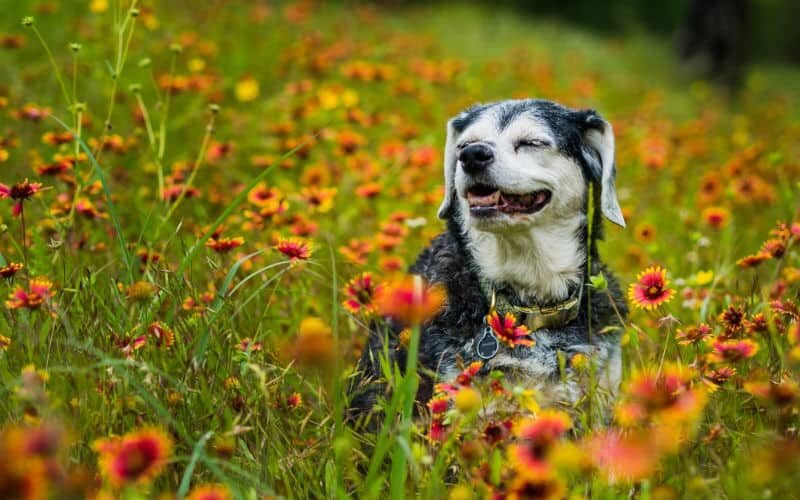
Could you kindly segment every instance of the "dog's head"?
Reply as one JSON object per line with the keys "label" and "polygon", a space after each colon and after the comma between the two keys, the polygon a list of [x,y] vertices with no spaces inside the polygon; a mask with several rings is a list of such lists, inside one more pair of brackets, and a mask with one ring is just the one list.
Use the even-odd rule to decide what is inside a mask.
{"label": "dog's head", "polygon": [[587,187],[591,182],[600,187],[599,206],[604,216],[623,228],[625,223],[617,200],[615,186],[614,137],[611,125],[592,110],[574,110],[546,100],[514,100],[474,106],[462,112],[448,122],[444,162],[445,196],[438,213],[441,219],[457,216],[465,228],[497,233],[530,229],[580,214],[586,205]]}

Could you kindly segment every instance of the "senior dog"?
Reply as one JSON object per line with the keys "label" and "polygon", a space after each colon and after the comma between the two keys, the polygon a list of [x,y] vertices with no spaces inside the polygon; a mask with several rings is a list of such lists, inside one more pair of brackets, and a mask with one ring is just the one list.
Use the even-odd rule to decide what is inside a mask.
{"label": "senior dog", "polygon": [[[621,368],[619,332],[609,326],[618,325],[628,311],[618,284],[599,260],[595,240],[602,236],[602,216],[621,227],[625,225],[615,191],[614,135],[611,125],[592,110],[574,110],[546,100],[510,100],[470,107],[448,121],[444,161],[444,199],[437,215],[446,221],[447,230],[422,251],[410,271],[447,290],[447,303],[423,328],[419,344],[420,380],[417,402],[428,401],[435,383],[453,380],[466,364],[483,360],[482,374],[499,370],[514,385],[535,389],[542,405],[574,407],[587,393],[586,382],[576,375],[570,361],[579,353],[594,362],[597,386],[609,398],[613,398],[619,384]],[[351,388],[350,418],[368,413],[387,388],[382,381],[381,355],[404,368],[406,355],[397,337],[403,326],[388,318],[388,329],[374,324]],[[532,345],[509,346],[501,342],[484,320],[491,309],[501,314],[512,312],[531,332]],[[589,289],[590,277],[602,272],[608,284],[607,292]]]}

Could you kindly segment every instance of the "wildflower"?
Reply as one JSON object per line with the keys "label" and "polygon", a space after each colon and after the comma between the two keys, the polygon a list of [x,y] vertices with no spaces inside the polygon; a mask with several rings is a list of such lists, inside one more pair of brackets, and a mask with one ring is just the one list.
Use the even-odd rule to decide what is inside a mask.
{"label": "wildflower", "polygon": [[658,463],[658,454],[651,440],[644,436],[637,433],[624,435],[616,431],[606,431],[589,439],[585,446],[588,455],[610,483],[633,481],[644,479],[651,475]]}
{"label": "wildflower", "polygon": [[153,283],[145,281],[137,281],[128,286],[126,293],[127,299],[132,302],[136,302],[143,303],[152,298],[158,288]]}
{"label": "wildflower", "polygon": [[536,418],[527,418],[517,423],[513,431],[519,442],[508,447],[509,459],[512,465],[519,474],[541,474],[549,472],[549,466],[547,461],[548,455],[556,443],[572,426],[571,418],[565,413],[553,410],[542,411]]}
{"label": "wildflower", "polygon": [[675,424],[679,424],[693,422],[700,414],[705,403],[705,395],[702,391],[691,386],[693,371],[677,364],[666,364],[659,373],[648,369],[635,374],[625,387],[625,400],[616,409],[617,420],[623,425],[629,426],[650,420]]}
{"label": "wildflower", "polygon": [[800,390],[797,382],[789,378],[787,378],[779,382],[759,382],[753,381],[747,382],[743,385],[746,391],[763,400],[780,407],[785,407],[790,405],[797,401],[800,396]]}
{"label": "wildflower", "polygon": [[11,262],[6,265],[1,267],[0,268],[0,277],[5,278],[11,278],[25,266],[21,263]]}
{"label": "wildflower", "polygon": [[553,474],[539,475],[534,476],[522,474],[518,474],[511,483],[503,498],[506,500],[526,500],[530,499],[545,500],[557,500],[565,497],[567,491],[566,487],[560,479]]}
{"label": "wildflower", "polygon": [[235,93],[236,97],[239,102],[250,102],[258,98],[260,92],[258,81],[253,78],[248,76],[237,82],[235,88]]}
{"label": "wildflower", "polygon": [[250,338],[246,338],[237,344],[238,349],[243,352],[255,352],[263,350],[263,344],[260,342],[253,342]]}
{"label": "wildflower", "polygon": [[445,300],[445,294],[441,286],[429,286],[418,276],[413,276],[395,281],[382,288],[376,293],[375,302],[376,309],[381,315],[391,317],[405,324],[421,324],[428,320],[440,310]]}
{"label": "wildflower", "polygon": [[292,263],[303,260],[307,260],[311,257],[312,249],[311,243],[299,238],[280,238],[274,248],[288,258]]}
{"label": "wildflower", "polygon": [[740,333],[744,329],[745,313],[743,309],[731,305],[719,316],[719,321],[723,324],[725,332],[725,337],[730,338]]}
{"label": "wildflower", "polygon": [[333,207],[333,201],[337,192],[337,188],[323,188],[315,186],[311,186],[302,189],[300,194],[304,201],[309,205],[309,209],[313,212],[326,213]]}
{"label": "wildflower", "polygon": [[230,490],[225,486],[221,484],[206,484],[195,487],[189,494],[186,500],[230,500],[232,497]]}
{"label": "wildflower", "polygon": [[344,292],[347,298],[343,303],[344,307],[352,314],[361,314],[368,315],[374,313],[375,309],[374,300],[375,296],[384,285],[376,282],[372,274],[368,272],[364,272],[349,281],[345,287]]}
{"label": "wildflower", "polygon": [[210,248],[218,253],[226,253],[244,244],[244,237],[220,237],[218,238],[209,238],[206,242],[205,246]]}
{"label": "wildflower", "polygon": [[295,392],[286,397],[286,407],[289,409],[296,409],[302,405],[302,397],[300,393]]}
{"label": "wildflower", "polygon": [[13,292],[9,295],[9,299],[6,302],[6,306],[11,309],[25,308],[30,309],[37,309],[55,294],[52,290],[53,284],[45,278],[39,277],[30,280],[27,291],[21,286],[17,286]]}
{"label": "wildflower", "polygon": [[446,395],[437,395],[432,398],[428,401],[427,405],[432,415],[436,416],[444,414],[447,410],[449,405],[450,398]]}
{"label": "wildflower", "polygon": [[462,387],[456,394],[454,398],[454,402],[457,409],[461,412],[465,414],[471,413],[475,411],[480,407],[481,401],[481,395],[477,390],[471,387]]}
{"label": "wildflower", "polygon": [[433,419],[429,430],[428,437],[429,440],[435,442],[442,442],[446,440],[448,435],[448,426],[443,420],[439,419]]}
{"label": "wildflower", "polygon": [[750,320],[743,320],[743,325],[746,332],[749,335],[763,334],[768,332],[768,323],[766,318],[763,313],[754,314]]}
{"label": "wildflower", "polygon": [[310,366],[315,366],[326,365],[332,361],[335,348],[331,328],[323,322],[320,318],[314,317],[307,317],[300,322],[298,334],[294,344],[293,353],[295,358],[301,365]]}
{"label": "wildflower", "polygon": [[111,484],[118,487],[123,485],[147,483],[160,474],[166,465],[172,450],[172,440],[163,431],[152,428],[147,428],[142,430],[131,432],[121,437],[112,438],[96,441],[92,447],[99,453],[98,463],[101,471]]}
{"label": "wildflower", "polygon": [[763,262],[771,257],[768,253],[764,252],[760,252],[756,254],[749,255],[737,261],[737,265],[744,268],[752,268],[757,266]]}
{"label": "wildflower", "polygon": [[670,301],[674,295],[674,290],[668,287],[669,282],[666,278],[666,270],[657,265],[646,269],[637,276],[637,282],[630,285],[628,294],[631,301],[636,307],[647,310],[651,310]]}
{"label": "wildflower", "polygon": [[265,183],[262,182],[255,186],[248,194],[248,201],[256,206],[261,207],[269,206],[273,201],[282,199],[282,192],[275,188],[268,188]]}
{"label": "wildflower", "polygon": [[486,321],[493,331],[498,340],[513,348],[517,346],[532,346],[535,342],[529,337],[531,332],[525,325],[517,325],[517,320],[513,313],[507,312],[502,319],[496,311],[492,311],[486,317]]}
{"label": "wildflower", "polygon": [[635,227],[634,236],[637,241],[643,243],[651,243],[655,241],[656,235],[656,228],[652,224],[644,222],[639,224]]}
{"label": "wildflower", "polygon": [[483,366],[483,361],[476,361],[471,363],[457,376],[455,380],[459,385],[463,386],[467,386],[471,385],[472,380],[477,374]]}
{"label": "wildflower", "polygon": [[727,226],[730,220],[730,211],[722,207],[709,207],[704,209],[701,216],[704,222],[716,230],[719,230]]}
{"label": "wildflower", "polygon": [[675,336],[675,338],[680,345],[698,344],[705,339],[711,334],[711,327],[706,324],[702,324],[696,327],[692,326],[684,330],[678,330]]}
{"label": "wildflower", "polygon": [[173,345],[175,338],[174,332],[164,324],[160,322],[153,322],[147,329],[147,333],[155,338],[157,347],[168,348]]}
{"label": "wildflower", "polygon": [[722,195],[722,184],[716,172],[709,172],[702,177],[700,184],[700,197],[704,203],[710,203],[715,201]]}
{"label": "wildflower", "polygon": [[15,201],[12,211],[13,216],[16,217],[20,215],[22,211],[22,205],[24,201],[29,199],[41,190],[43,184],[39,183],[30,183],[26,178],[25,180],[14,185],[10,186],[0,183],[0,199],[9,198]]}
{"label": "wildflower", "polygon": [[366,240],[363,240],[354,238],[349,241],[347,246],[343,246],[339,248],[339,251],[345,259],[355,264],[360,265],[366,264],[368,254],[372,252],[374,248],[373,244]]}
{"label": "wildflower", "polygon": [[755,342],[746,338],[745,340],[727,340],[717,341],[713,343],[713,351],[709,356],[709,361],[714,363],[735,362],[750,358],[756,355],[759,349],[759,345]]}
{"label": "wildflower", "polygon": [[513,424],[509,419],[501,422],[490,422],[485,425],[482,432],[482,437],[488,444],[493,445],[505,440],[510,435],[513,428]]}
{"label": "wildflower", "polygon": [[11,344],[11,340],[8,336],[0,335],[0,351],[6,351]]}
{"label": "wildflower", "polygon": [[379,195],[383,188],[382,184],[377,182],[371,182],[373,183],[368,183],[358,186],[355,191],[358,196],[367,199],[373,199]]}
{"label": "wildflower", "polygon": [[712,370],[705,375],[705,379],[711,382],[716,386],[720,386],[727,382],[728,380],[736,374],[736,369],[731,367],[722,367]]}

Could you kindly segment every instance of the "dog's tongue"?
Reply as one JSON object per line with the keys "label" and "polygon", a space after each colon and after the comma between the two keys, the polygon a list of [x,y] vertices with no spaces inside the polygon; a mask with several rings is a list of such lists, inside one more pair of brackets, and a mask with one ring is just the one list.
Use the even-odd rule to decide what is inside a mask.
{"label": "dog's tongue", "polygon": [[487,195],[480,195],[472,193],[468,193],[467,199],[470,206],[492,206],[497,205],[500,200],[501,195],[499,191],[496,191],[492,193]]}

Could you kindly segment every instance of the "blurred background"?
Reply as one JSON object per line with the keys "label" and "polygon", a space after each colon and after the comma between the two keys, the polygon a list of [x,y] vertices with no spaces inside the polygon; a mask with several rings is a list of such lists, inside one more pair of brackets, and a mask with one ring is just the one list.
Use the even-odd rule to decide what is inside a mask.
{"label": "blurred background", "polygon": [[[545,18],[570,23],[602,34],[614,36],[647,33],[667,38],[673,43],[677,55],[696,70],[708,77],[728,85],[739,85],[748,60],[800,63],[800,30],[796,29],[796,22],[800,15],[800,0],[674,0],[662,1],[640,0],[618,0],[611,2],[600,2],[593,0],[497,0],[492,2],[478,1],[472,3],[510,8],[522,15],[537,20]],[[432,2],[416,0],[410,2],[390,0],[376,3],[385,5],[428,4]]]}

